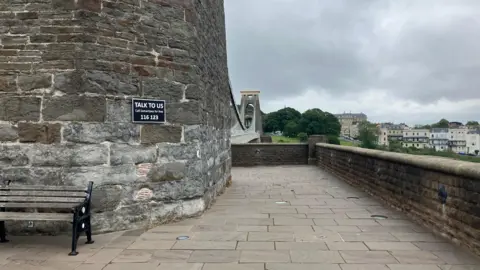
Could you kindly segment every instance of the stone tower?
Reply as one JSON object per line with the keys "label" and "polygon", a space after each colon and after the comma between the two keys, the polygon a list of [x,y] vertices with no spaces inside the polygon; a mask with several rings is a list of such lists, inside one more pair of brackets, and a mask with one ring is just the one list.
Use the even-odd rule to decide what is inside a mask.
{"label": "stone tower", "polygon": [[[230,137],[231,120],[223,0],[173,0],[151,1],[145,0],[4,0],[0,7],[0,136],[0,179],[23,184],[52,185],[84,185],[90,180],[94,181],[93,208],[94,233],[145,227],[201,213],[224,187],[231,166]],[[166,122],[162,124],[144,124],[132,123],[131,98],[159,99],[165,101]],[[40,231],[42,224],[36,223],[34,230]]]}
{"label": "stone tower", "polygon": [[247,129],[254,128],[256,132],[260,132],[260,134],[263,134],[262,119],[260,108],[260,101],[259,99],[260,91],[244,90],[246,91],[241,91],[241,98],[240,113],[243,120]]}

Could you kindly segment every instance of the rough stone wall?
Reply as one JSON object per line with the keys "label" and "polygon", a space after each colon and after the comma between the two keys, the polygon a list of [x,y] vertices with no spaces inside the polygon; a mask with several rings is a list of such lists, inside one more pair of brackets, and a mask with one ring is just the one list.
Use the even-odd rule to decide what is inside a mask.
{"label": "rough stone wall", "polygon": [[241,167],[250,166],[263,166],[286,165],[304,165],[308,163],[308,153],[309,149],[308,144],[285,144],[263,143],[256,143],[254,144],[232,144],[232,166],[237,166]]}
{"label": "rough stone wall", "polygon": [[[231,120],[223,5],[223,1],[149,0],[5,0],[0,5],[0,179],[6,179],[25,184],[84,185],[90,180],[94,181],[93,207],[95,232],[101,232],[144,227],[169,221],[176,218],[198,214],[208,207],[215,195],[222,191],[230,172],[230,132]],[[163,125],[141,125],[131,123],[131,97],[165,99],[167,124]],[[34,231],[43,231],[42,223],[36,223]]]}
{"label": "rough stone wall", "polygon": [[[352,147],[339,146],[324,144],[317,144],[317,165],[343,179],[347,182],[364,190],[392,206],[405,212],[420,223],[449,238],[468,247],[473,251],[480,255],[480,166],[475,163],[465,162],[442,158],[393,153]],[[439,185],[445,185],[448,195],[444,212],[438,196]]]}

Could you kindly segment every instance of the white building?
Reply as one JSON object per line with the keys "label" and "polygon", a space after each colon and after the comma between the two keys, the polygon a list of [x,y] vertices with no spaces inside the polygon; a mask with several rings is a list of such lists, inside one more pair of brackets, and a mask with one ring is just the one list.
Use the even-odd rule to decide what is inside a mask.
{"label": "white building", "polygon": [[402,146],[405,147],[413,147],[421,149],[427,148],[431,147],[429,146],[430,134],[430,130],[426,129],[404,129],[403,132],[403,141]]}
{"label": "white building", "polygon": [[388,146],[389,145],[388,134],[388,128],[384,127],[378,126],[379,130],[378,139],[378,145]]}
{"label": "white building", "polygon": [[466,136],[469,130],[465,127],[462,128],[450,128],[449,131],[449,144],[450,150],[456,153],[466,153],[467,149],[466,148],[467,145],[466,140]]}
{"label": "white building", "polygon": [[430,147],[434,148],[437,151],[447,151],[449,147],[449,132],[448,128],[433,128],[431,129],[430,138]]}
{"label": "white building", "polygon": [[477,152],[478,150],[480,154],[480,130],[470,130],[466,135],[466,153],[469,154],[477,154],[476,150]]}

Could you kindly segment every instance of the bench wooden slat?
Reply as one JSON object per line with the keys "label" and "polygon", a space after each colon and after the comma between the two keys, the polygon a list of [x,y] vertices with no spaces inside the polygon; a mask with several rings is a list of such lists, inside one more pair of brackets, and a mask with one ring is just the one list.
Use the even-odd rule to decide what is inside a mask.
{"label": "bench wooden slat", "polygon": [[81,197],[85,198],[86,197],[86,193],[84,192],[72,191],[48,191],[26,190],[13,190],[7,191],[3,190],[2,192],[0,189],[0,196],[30,196],[57,197]]}
{"label": "bench wooden slat", "polygon": [[26,190],[53,191],[86,191],[86,188],[84,188],[77,186],[51,186],[31,185],[16,185],[13,184],[9,185],[0,185],[0,190]]}
{"label": "bench wooden slat", "polygon": [[72,220],[72,214],[68,213],[67,214],[57,213],[35,213],[13,212],[0,212],[0,220],[17,220],[40,221],[68,221]]}
{"label": "bench wooden slat", "polygon": [[0,196],[0,202],[54,202],[75,203],[81,203],[85,201],[85,198],[65,197],[30,197],[10,196]]}
{"label": "bench wooden slat", "polygon": [[34,208],[44,208],[61,209],[65,209],[72,208],[80,204],[77,203],[61,203],[63,202],[55,203],[37,203],[33,202],[33,203],[29,202],[25,203],[17,202],[0,202],[0,207],[11,208],[25,208],[29,209]]}

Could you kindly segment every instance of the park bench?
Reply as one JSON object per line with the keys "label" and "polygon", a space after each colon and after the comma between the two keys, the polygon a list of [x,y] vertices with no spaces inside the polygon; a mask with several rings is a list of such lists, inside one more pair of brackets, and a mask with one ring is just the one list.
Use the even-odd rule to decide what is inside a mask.
{"label": "park bench", "polygon": [[[0,243],[10,242],[6,239],[5,226],[5,221],[68,221],[72,223],[72,243],[70,256],[74,256],[78,254],[76,249],[79,236],[82,232],[86,232],[87,240],[86,244],[91,244],[95,242],[92,240],[91,223],[91,214],[90,210],[93,182],[89,182],[87,187],[69,186],[12,185],[11,186],[9,181],[0,186]],[[57,213],[47,212],[53,209],[57,210]]]}

